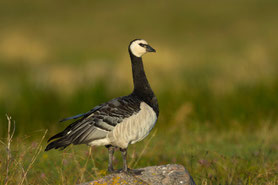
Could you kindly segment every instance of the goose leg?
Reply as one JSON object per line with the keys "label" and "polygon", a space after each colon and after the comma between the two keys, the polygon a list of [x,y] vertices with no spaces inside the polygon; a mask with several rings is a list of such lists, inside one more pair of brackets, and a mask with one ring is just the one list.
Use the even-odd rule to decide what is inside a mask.
{"label": "goose leg", "polygon": [[108,147],[107,145],[109,155],[109,159],[108,170],[110,172],[114,172],[113,163],[113,161],[114,147],[110,145]]}
{"label": "goose leg", "polygon": [[129,173],[137,175],[141,175],[143,171],[144,170],[136,169],[129,169],[127,165],[127,148],[125,149],[121,149],[120,147],[121,154],[122,152],[123,164],[123,168],[124,169],[120,170],[126,173]]}
{"label": "goose leg", "polygon": [[127,161],[127,149],[120,149],[121,153],[122,153],[123,163],[123,169],[121,169],[125,172],[128,172]]}

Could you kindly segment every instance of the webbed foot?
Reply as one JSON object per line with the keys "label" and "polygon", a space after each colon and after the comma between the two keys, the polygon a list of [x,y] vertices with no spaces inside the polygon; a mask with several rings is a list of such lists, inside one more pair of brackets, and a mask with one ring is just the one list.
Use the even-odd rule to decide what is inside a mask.
{"label": "webbed foot", "polygon": [[114,171],[117,173],[125,173],[133,175],[141,175],[144,170],[134,169],[127,168],[127,170],[121,169]]}

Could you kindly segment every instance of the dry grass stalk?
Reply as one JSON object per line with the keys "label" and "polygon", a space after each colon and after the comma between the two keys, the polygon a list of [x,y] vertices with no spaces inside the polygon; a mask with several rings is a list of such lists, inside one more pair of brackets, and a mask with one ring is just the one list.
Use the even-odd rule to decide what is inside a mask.
{"label": "dry grass stalk", "polygon": [[15,123],[14,121],[14,125],[12,133],[11,132],[11,116],[10,116],[6,114],[6,117],[8,121],[8,130],[6,150],[7,150],[7,157],[6,172],[5,183],[3,184],[7,185],[8,184],[9,174],[9,169],[12,156],[11,155],[11,145],[12,139],[14,135],[15,129]]}
{"label": "dry grass stalk", "polygon": [[90,147],[88,157],[89,160],[89,156],[92,161],[93,168],[92,169],[94,173],[90,173],[90,177],[93,179],[94,179],[98,176],[95,175],[97,174],[99,169],[97,168],[95,163],[94,156],[92,155],[94,147]]}
{"label": "dry grass stalk", "polygon": [[133,165],[132,166],[134,169],[137,165],[139,161],[142,157],[146,150],[149,144],[152,139],[156,134],[157,133],[157,129],[155,129],[155,130],[148,141],[146,143],[143,149],[139,155],[139,156],[135,162],[131,161],[132,164],[133,162]]}
{"label": "dry grass stalk", "polygon": [[89,147],[89,151],[88,156],[84,165],[83,168],[80,169],[80,176],[81,174],[80,178],[80,182],[83,182],[84,180],[84,173],[86,170],[88,162],[91,157],[92,151],[92,147]]}
{"label": "dry grass stalk", "polygon": [[42,137],[40,142],[36,149],[35,153],[31,160],[31,163],[28,165],[27,170],[26,170],[20,183],[20,185],[22,185],[26,179],[28,173],[31,168],[36,160],[42,149],[42,141],[43,141],[48,130],[47,129]]}

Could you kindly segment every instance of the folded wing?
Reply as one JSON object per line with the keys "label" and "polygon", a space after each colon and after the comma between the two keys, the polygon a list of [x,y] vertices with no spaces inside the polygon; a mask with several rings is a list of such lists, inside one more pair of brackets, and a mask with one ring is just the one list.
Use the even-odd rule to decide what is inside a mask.
{"label": "folded wing", "polygon": [[87,113],[81,114],[61,120],[62,121],[66,121],[72,119],[79,119],[70,124],[65,130],[55,135],[48,140],[48,142],[53,141],[47,145],[45,151],[55,148],[56,149],[63,149],[72,144],[87,144],[93,141],[103,139],[107,136],[107,134],[113,130],[116,125],[121,123],[123,119],[127,118],[140,111],[140,99],[130,96],[126,96],[114,99],[108,102],[95,107]]}

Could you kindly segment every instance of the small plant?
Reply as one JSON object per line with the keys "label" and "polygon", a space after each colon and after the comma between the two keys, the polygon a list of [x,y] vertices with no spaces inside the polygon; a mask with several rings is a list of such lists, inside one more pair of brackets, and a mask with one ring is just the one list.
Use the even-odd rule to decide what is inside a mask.
{"label": "small plant", "polygon": [[[47,129],[44,133],[39,143],[33,143],[30,147],[25,150],[18,152],[12,148],[14,134],[15,132],[15,127],[16,125],[14,120],[13,122],[11,116],[7,115],[6,116],[8,123],[8,127],[7,134],[6,143],[0,139],[0,143],[4,145],[5,149],[2,155],[6,155],[6,160],[3,166],[5,166],[5,171],[4,169],[2,173],[3,175],[0,179],[2,183],[6,185],[9,184],[17,184],[22,185],[25,181],[28,185],[27,177],[29,172],[32,168],[36,160],[42,149],[42,142],[44,139],[47,132]],[[27,165],[23,164],[27,162],[28,161]],[[32,156],[28,155],[32,153]],[[2,164],[1,167],[2,169]]]}

